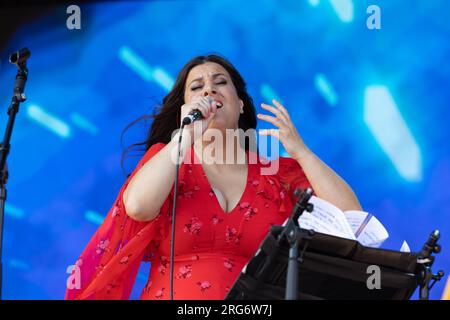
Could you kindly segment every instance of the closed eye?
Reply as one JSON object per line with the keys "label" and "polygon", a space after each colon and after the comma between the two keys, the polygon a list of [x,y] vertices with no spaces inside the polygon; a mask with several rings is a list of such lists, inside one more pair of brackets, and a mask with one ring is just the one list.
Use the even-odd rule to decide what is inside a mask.
{"label": "closed eye", "polygon": [[[226,80],[222,80],[218,82],[217,81],[216,85],[223,85],[227,84],[227,81]],[[193,91],[195,91],[202,88],[202,85],[198,85],[200,86],[195,86],[190,89]]]}

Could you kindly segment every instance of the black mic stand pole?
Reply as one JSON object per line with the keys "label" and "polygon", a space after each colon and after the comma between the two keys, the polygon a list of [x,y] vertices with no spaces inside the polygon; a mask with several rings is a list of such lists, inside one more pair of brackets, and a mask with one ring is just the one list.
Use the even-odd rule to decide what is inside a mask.
{"label": "black mic stand pole", "polygon": [[[311,239],[314,234],[314,230],[309,230],[301,229],[298,220],[301,215],[304,211],[312,212],[313,208],[312,204],[308,202],[312,195],[312,190],[309,188],[302,193],[299,189],[295,189],[295,195],[300,197],[293,209],[290,217],[278,239],[279,242],[285,238],[288,242],[290,246],[287,273],[285,299],[288,300],[297,300],[298,292],[298,264],[302,263],[303,255]],[[299,245],[304,245],[299,258]]]}
{"label": "black mic stand pole", "polygon": [[15,79],[14,92],[11,103],[8,109],[8,113],[9,117],[3,140],[0,146],[0,300],[2,300],[3,268],[2,254],[4,218],[5,204],[7,196],[6,185],[8,177],[8,173],[6,163],[10,148],[10,140],[15,120],[16,115],[18,112],[20,103],[26,100],[24,93],[23,94],[28,75],[28,70],[26,66],[26,61],[30,55],[30,51],[26,48],[24,48],[10,55],[9,61],[12,63],[17,65],[18,71]]}

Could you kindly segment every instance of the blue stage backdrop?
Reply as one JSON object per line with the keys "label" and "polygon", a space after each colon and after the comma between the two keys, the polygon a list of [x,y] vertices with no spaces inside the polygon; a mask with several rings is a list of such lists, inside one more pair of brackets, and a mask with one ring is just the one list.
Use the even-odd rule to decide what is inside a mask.
{"label": "blue stage backdrop", "polygon": [[[101,2],[81,5],[81,30],[68,30],[66,7],[61,6],[46,16],[17,30],[0,56],[0,94],[2,134],[7,122],[6,112],[11,96],[16,68],[7,62],[8,53],[24,46],[31,49],[29,81],[26,90],[28,100],[21,107],[13,134],[9,163],[10,177],[4,229],[4,298],[9,299],[63,299],[65,291],[68,267],[74,262],[110,208],[125,178],[120,163],[122,147],[143,139],[149,123],[137,125],[120,141],[121,133],[127,124],[143,114],[149,114],[171,87],[178,71],[187,60],[198,54],[217,52],[231,60],[242,73],[257,106],[277,96],[288,109],[300,133],[309,147],[342,176],[353,187],[365,210],[377,216],[391,234],[382,247],[398,250],[405,239],[413,251],[418,251],[433,229],[438,228],[442,233],[443,253],[438,256],[434,269],[450,270],[449,223],[450,201],[450,136],[449,123],[450,31],[450,1],[373,0],[369,1],[298,0],[232,1],[210,1]],[[366,9],[372,3],[381,7],[381,30],[368,30]],[[132,297],[136,299],[145,282],[149,266],[144,265],[139,273]],[[130,172],[139,158],[135,155],[126,159],[124,171]],[[443,281],[432,290],[431,298],[440,299],[444,286]]]}

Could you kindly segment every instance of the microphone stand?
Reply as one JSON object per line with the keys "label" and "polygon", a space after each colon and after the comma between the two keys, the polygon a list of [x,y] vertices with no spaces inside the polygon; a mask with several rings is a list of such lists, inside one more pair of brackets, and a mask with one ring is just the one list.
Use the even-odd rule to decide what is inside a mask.
{"label": "microphone stand", "polygon": [[[288,300],[297,300],[298,292],[298,264],[303,262],[303,255],[311,239],[314,234],[314,230],[309,230],[301,229],[298,220],[301,215],[305,210],[309,212],[313,212],[313,204],[308,202],[312,195],[312,190],[309,188],[302,193],[300,189],[295,189],[295,196],[300,197],[293,209],[290,217],[278,239],[279,242],[285,238],[290,245],[289,253],[286,284],[285,299]],[[299,245],[302,244],[303,246],[299,257]]]}
{"label": "microphone stand", "polygon": [[430,235],[427,241],[418,255],[417,261],[420,266],[419,281],[420,286],[419,297],[420,300],[429,300],[429,292],[437,281],[440,281],[445,274],[443,270],[439,270],[437,274],[433,274],[432,268],[435,258],[434,254],[440,253],[441,249],[441,245],[437,243],[440,237],[440,233],[439,230],[434,230]]}
{"label": "microphone stand", "polygon": [[6,162],[10,149],[10,142],[16,115],[18,112],[20,103],[25,101],[26,97],[24,91],[28,75],[28,70],[26,66],[26,61],[30,55],[29,49],[24,48],[10,55],[10,62],[17,65],[18,71],[15,80],[12,100],[7,112],[9,117],[3,140],[0,146],[0,300],[2,300],[3,268],[2,253],[5,205],[7,194],[6,185],[8,177],[8,171]]}

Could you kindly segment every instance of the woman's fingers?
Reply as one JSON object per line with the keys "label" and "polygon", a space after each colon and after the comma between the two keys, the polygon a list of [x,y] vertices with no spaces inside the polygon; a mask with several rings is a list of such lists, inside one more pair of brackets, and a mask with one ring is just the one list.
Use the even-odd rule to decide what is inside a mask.
{"label": "woman's fingers", "polygon": [[211,103],[210,106],[210,115],[214,115],[216,113],[217,107],[216,103]]}
{"label": "woman's fingers", "polygon": [[286,118],[286,119],[290,119],[289,114],[287,111],[287,109],[276,100],[274,99],[273,98],[272,102],[277,108]]}
{"label": "woman's fingers", "polygon": [[258,118],[271,123],[277,127],[279,128],[283,125],[285,125],[284,121],[278,118],[271,116],[262,114],[258,114]]}
{"label": "woman's fingers", "polygon": [[201,112],[204,118],[205,119],[209,118],[211,111],[211,103],[209,98],[207,97],[202,97],[197,104],[198,108]]}
{"label": "woman's fingers", "polygon": [[307,148],[301,137],[292,122],[286,108],[276,100],[274,98],[272,101],[275,107],[266,104],[262,104],[263,108],[273,113],[276,117],[266,115],[258,114],[258,118],[271,123],[279,128],[276,129],[267,129],[259,130],[259,134],[265,136],[272,136],[278,139],[283,145],[286,151],[290,154],[292,158],[297,159],[299,158],[299,154],[302,154]]}
{"label": "woman's fingers", "polygon": [[262,108],[271,112],[287,124],[287,120],[285,116],[281,111],[274,107],[266,104],[264,103],[262,103],[261,106]]}
{"label": "woman's fingers", "polygon": [[195,110],[197,110],[201,112],[203,118],[207,118],[208,116],[208,111],[206,107],[199,103],[196,103],[195,105],[194,103],[188,113],[190,113]]}
{"label": "woman's fingers", "polygon": [[215,114],[217,107],[216,103],[214,99],[210,97],[203,97],[205,98],[203,101],[203,102],[205,106],[208,110],[208,116],[204,118],[208,118],[211,116]]}
{"label": "woman's fingers", "polygon": [[209,117],[210,109],[209,111],[209,106],[204,102],[203,102],[199,104],[199,110],[201,111],[204,118],[205,119]]}

